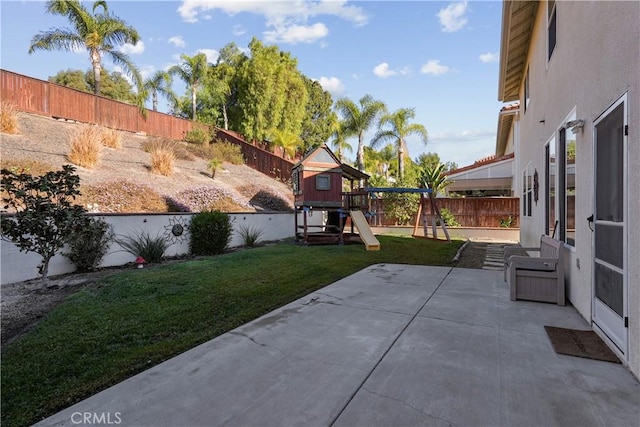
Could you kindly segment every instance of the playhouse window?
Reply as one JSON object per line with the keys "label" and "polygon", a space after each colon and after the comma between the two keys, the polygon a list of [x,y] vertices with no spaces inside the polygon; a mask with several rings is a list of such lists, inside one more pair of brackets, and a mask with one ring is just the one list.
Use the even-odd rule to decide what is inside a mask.
{"label": "playhouse window", "polygon": [[316,178],[316,189],[319,190],[330,190],[330,176],[328,175],[317,175]]}

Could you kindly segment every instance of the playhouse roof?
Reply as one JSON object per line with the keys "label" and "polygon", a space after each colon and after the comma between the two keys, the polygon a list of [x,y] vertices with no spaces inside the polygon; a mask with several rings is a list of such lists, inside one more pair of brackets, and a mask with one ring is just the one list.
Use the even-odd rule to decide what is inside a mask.
{"label": "playhouse roof", "polygon": [[329,148],[328,146],[323,145],[306,154],[293,168],[293,170],[300,169],[304,169],[304,166],[310,166],[314,164],[321,164],[325,167],[331,165],[335,168],[340,168],[342,172],[342,177],[353,181],[364,179],[371,177],[367,174],[341,162]]}

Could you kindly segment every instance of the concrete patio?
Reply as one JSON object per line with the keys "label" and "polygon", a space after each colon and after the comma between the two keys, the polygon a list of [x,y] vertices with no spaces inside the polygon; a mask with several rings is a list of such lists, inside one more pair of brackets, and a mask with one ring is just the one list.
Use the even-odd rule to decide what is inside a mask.
{"label": "concrete patio", "polygon": [[640,383],[623,365],[555,354],[544,330],[544,325],[588,329],[588,325],[572,307],[509,300],[509,293],[500,271],[381,264],[372,266],[165,362],[46,419],[40,425],[116,424],[126,426],[415,426],[640,426]]}

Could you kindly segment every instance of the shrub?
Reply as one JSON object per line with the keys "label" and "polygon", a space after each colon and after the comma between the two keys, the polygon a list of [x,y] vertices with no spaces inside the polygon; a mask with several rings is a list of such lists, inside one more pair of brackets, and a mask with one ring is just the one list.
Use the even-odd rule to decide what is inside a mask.
{"label": "shrub", "polygon": [[158,174],[166,176],[171,176],[173,173],[173,169],[175,160],[175,156],[173,150],[163,149],[156,149],[150,153],[151,155],[151,171]]}
{"label": "shrub", "polygon": [[185,133],[185,138],[184,136],[185,141],[189,143],[202,145],[207,144],[211,141],[211,136],[207,130],[201,128],[195,127]]}
{"label": "shrub", "polygon": [[210,169],[212,173],[211,175],[212,179],[215,178],[215,175],[218,168],[222,165],[222,161],[219,160],[215,158],[212,158],[208,163],[208,168]]}
{"label": "shrub", "polygon": [[17,113],[12,103],[4,102],[0,102],[0,131],[4,133],[11,134],[15,134],[19,132]]}
{"label": "shrub", "polygon": [[147,231],[142,231],[138,232],[134,232],[129,236],[121,236],[116,238],[115,241],[127,252],[136,257],[141,256],[149,263],[160,263],[169,244],[165,236],[159,234],[153,237]]}
{"label": "shrub", "polygon": [[69,252],[62,253],[76,266],[78,271],[83,272],[93,271],[97,269],[101,263],[103,258],[106,254],[110,245],[114,238],[114,234],[111,226],[103,220],[90,218],[84,226],[71,233],[69,244]]}
{"label": "shrub", "polygon": [[505,228],[510,228],[514,224],[514,220],[512,216],[508,216],[508,218],[501,218],[499,219],[500,225],[500,227]]}
{"label": "shrub", "polygon": [[213,255],[223,253],[229,244],[233,230],[230,215],[217,211],[207,211],[196,214],[192,219],[190,226],[190,250],[193,255]]}
{"label": "shrub", "polygon": [[244,159],[241,150],[240,146],[236,144],[225,142],[216,142],[211,145],[212,158],[213,157],[229,163],[238,165],[240,164],[244,164]]}
{"label": "shrub", "polygon": [[142,144],[142,148],[144,152],[151,153],[158,150],[163,150],[172,151],[176,159],[192,161],[195,160],[195,156],[184,146],[180,143],[166,138],[153,138],[146,141]]}
{"label": "shrub", "polygon": [[78,202],[84,205],[97,204],[100,212],[129,213],[152,212],[167,212],[167,203],[164,197],[148,186],[123,180],[105,182],[89,186],[83,186],[81,190],[82,195],[78,198]]}
{"label": "shrub", "polygon": [[98,163],[102,147],[101,138],[101,132],[98,127],[87,125],[79,128],[70,134],[70,149],[67,158],[74,164],[90,169],[94,167]]}
{"label": "shrub", "polygon": [[458,227],[462,225],[456,220],[456,219],[453,214],[451,214],[449,210],[445,208],[441,208],[440,211],[442,217],[444,221],[447,226]]}
{"label": "shrub", "polygon": [[49,172],[39,178],[28,174],[19,174],[6,169],[1,170],[1,183],[4,193],[2,200],[5,209],[13,209],[16,213],[14,217],[0,216],[1,239],[13,242],[21,252],[34,252],[42,256],[42,263],[39,269],[45,286],[48,280],[48,269],[51,258],[68,242],[70,234],[86,221],[85,210],[72,202],[79,193],[78,189],[80,178],[74,174],[75,168],[70,165],[64,165],[61,171]]}
{"label": "shrub", "polygon": [[251,247],[255,246],[260,239],[264,233],[264,230],[261,228],[242,224],[239,228],[238,232],[242,238],[245,246]]}
{"label": "shrub", "polygon": [[109,128],[102,128],[100,134],[101,140],[101,144],[104,146],[116,149],[120,149],[122,146],[122,134],[115,129]]}

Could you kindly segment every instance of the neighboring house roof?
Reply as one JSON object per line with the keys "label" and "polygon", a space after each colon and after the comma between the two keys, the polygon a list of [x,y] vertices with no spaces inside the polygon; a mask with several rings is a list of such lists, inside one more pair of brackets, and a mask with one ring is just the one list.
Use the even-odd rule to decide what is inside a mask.
{"label": "neighboring house roof", "polygon": [[498,157],[494,156],[490,156],[475,162],[474,164],[445,173],[449,180],[454,181],[446,188],[448,192],[456,191],[479,190],[506,190],[511,189],[513,180],[512,164],[514,157],[514,152],[507,155]]}
{"label": "neighboring house roof", "polygon": [[503,4],[499,82],[499,88],[498,99],[503,102],[511,102],[519,99],[519,92],[525,69],[529,47],[533,31],[533,27],[540,2],[535,1],[505,0]]}
{"label": "neighboring house roof", "polygon": [[510,133],[513,123],[515,117],[519,111],[520,104],[517,102],[502,108],[499,113],[496,141],[496,156],[500,157],[505,155]]}

